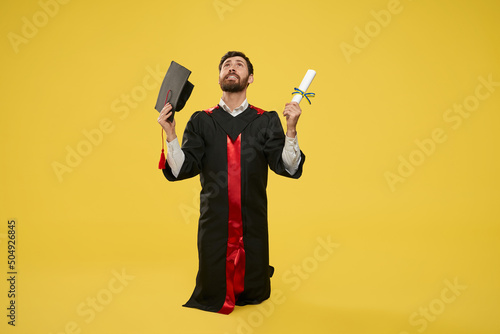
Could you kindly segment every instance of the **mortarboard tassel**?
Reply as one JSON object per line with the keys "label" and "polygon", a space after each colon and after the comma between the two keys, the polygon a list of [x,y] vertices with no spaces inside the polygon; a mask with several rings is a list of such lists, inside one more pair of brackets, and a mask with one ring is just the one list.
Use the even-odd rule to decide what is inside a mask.
{"label": "mortarboard tassel", "polygon": [[165,158],[164,148],[163,131],[163,129],[161,129],[162,133],[162,148],[161,155],[158,168],[161,169],[165,169],[166,157]]}
{"label": "mortarboard tassel", "polygon": [[[163,132],[163,128],[161,129],[162,143],[162,149],[159,164],[158,168],[161,169],[165,169],[166,159],[164,151],[164,143]],[[171,91],[170,89],[167,93],[164,106],[165,105],[166,105],[168,101],[168,97]]]}

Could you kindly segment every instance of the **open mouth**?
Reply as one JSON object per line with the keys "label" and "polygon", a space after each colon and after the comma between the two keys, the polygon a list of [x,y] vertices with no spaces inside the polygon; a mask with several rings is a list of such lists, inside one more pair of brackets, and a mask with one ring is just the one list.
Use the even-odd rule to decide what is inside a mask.
{"label": "open mouth", "polygon": [[234,74],[231,74],[225,77],[227,78],[224,79],[229,80],[238,80],[239,78],[240,77]]}

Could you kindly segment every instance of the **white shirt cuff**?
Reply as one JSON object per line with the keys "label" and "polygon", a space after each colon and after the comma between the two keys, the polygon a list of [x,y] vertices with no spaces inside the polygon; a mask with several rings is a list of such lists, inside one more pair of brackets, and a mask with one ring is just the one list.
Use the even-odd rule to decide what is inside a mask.
{"label": "white shirt cuff", "polygon": [[178,138],[176,138],[170,142],[166,142],[167,144],[167,152],[166,159],[168,164],[171,169],[173,175],[177,178],[179,174],[180,170],[185,159],[185,155],[181,148],[179,143]]}
{"label": "white shirt cuff", "polygon": [[297,136],[293,138],[286,136],[285,143],[282,154],[282,157],[286,171],[291,175],[294,175],[298,169],[301,159],[300,148],[299,148]]}

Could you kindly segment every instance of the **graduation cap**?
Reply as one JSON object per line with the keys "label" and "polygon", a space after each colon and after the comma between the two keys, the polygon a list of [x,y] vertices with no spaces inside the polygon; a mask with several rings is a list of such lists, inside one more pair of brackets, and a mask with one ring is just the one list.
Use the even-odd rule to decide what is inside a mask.
{"label": "graduation cap", "polygon": [[167,103],[171,103],[173,112],[168,121],[173,122],[174,113],[183,109],[192,92],[194,85],[188,81],[191,71],[175,62],[176,61],[172,61],[162,83],[155,108],[159,113]]}

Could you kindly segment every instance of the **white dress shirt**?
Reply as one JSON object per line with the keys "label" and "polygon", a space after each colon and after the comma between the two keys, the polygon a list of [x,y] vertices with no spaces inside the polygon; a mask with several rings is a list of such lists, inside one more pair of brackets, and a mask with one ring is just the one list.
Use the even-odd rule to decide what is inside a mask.
{"label": "white dress shirt", "polygon": [[[282,153],[282,157],[286,171],[291,175],[295,174],[299,166],[301,160],[300,149],[298,143],[297,136],[293,138],[286,136],[285,144]],[[167,154],[166,159],[168,164],[171,169],[174,176],[177,177],[184,162],[185,156],[180,146],[178,139],[177,138],[167,143]],[[247,109],[249,105],[247,99],[238,107],[231,111],[221,97],[219,104],[223,109],[234,117],[236,117]]]}

